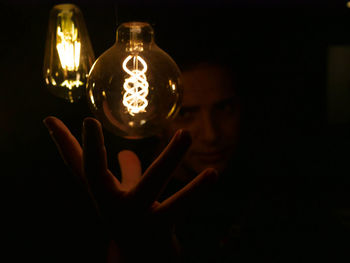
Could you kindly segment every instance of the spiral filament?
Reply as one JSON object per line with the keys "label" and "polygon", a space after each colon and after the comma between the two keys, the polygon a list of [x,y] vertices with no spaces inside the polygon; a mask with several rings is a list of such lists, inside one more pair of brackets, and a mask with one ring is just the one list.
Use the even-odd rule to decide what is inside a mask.
{"label": "spiral filament", "polygon": [[[145,108],[147,107],[148,103],[146,98],[148,94],[148,89],[149,85],[146,78],[145,73],[147,70],[147,65],[145,61],[138,55],[134,56],[130,55],[123,61],[123,67],[124,71],[128,73],[130,76],[129,78],[125,79],[123,87],[125,91],[123,98],[123,104],[127,109],[130,115],[134,116],[134,114],[141,112],[145,112]],[[132,64],[132,68],[131,70],[127,68],[127,63],[133,58]],[[138,68],[139,62],[143,65],[141,70]]]}

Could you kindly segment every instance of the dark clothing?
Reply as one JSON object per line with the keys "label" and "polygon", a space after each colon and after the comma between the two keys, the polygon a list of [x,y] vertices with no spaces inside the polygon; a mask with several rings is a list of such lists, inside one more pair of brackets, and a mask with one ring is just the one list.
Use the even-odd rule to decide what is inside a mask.
{"label": "dark clothing", "polygon": [[[346,225],[341,221],[340,206],[347,211],[350,198],[343,195],[334,196],[335,186],[339,186],[338,178],[325,177],[289,176],[281,176],[276,173],[255,175],[250,168],[241,161],[231,171],[221,176],[220,181],[209,195],[196,207],[191,207],[185,219],[177,225],[177,233],[184,250],[184,262],[209,262],[316,262],[320,260],[331,262],[340,262],[348,257],[347,252],[350,244],[349,240],[350,232]],[[182,185],[173,181],[169,187],[169,191],[173,192]],[[342,200],[343,206],[338,202]]]}

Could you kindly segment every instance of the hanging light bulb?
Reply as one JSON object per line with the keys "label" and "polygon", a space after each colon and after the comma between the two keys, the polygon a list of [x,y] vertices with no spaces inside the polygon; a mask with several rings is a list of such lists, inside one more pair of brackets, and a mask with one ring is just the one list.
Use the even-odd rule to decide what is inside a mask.
{"label": "hanging light bulb", "polygon": [[78,7],[72,4],[61,4],[53,7],[50,13],[49,24],[46,46],[43,72],[45,81],[50,91],[58,97],[66,99],[72,102],[77,101],[84,93],[88,73],[94,61],[94,55],[86,27],[83,18],[82,14]]}
{"label": "hanging light bulb", "polygon": [[140,22],[129,22],[118,26],[116,43],[96,60],[89,74],[87,88],[87,95],[89,103],[93,112],[106,128],[117,135],[127,138],[141,138],[157,134],[178,111],[182,95],[182,87],[180,70],[170,56],[158,47],[154,41],[154,33],[152,28],[148,23]]}

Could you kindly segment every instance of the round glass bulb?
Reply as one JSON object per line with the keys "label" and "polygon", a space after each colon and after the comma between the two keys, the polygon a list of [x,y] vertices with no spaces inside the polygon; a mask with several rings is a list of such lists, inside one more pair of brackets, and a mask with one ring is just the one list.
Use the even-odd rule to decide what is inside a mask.
{"label": "round glass bulb", "polygon": [[61,4],[53,7],[50,13],[49,24],[46,44],[43,73],[45,81],[49,90],[56,96],[67,100],[73,102],[81,98],[85,91],[88,73],[95,59],[88,34],[82,14],[78,7],[72,4]]}
{"label": "round glass bulb", "polygon": [[182,96],[181,72],[171,57],[157,46],[154,41],[154,31],[148,23],[140,22],[129,22],[120,25],[117,30],[116,43],[101,55],[93,65],[88,77],[87,92],[88,101],[95,116],[101,121],[105,128],[117,135],[127,138],[139,138],[151,136],[160,133],[162,129],[175,115],[178,111]]}

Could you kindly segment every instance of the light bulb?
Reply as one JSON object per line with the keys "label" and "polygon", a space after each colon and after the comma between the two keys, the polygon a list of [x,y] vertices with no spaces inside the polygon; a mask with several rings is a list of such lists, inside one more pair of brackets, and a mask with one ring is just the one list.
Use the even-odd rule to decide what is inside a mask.
{"label": "light bulb", "polygon": [[45,81],[50,91],[58,97],[74,102],[82,97],[85,91],[88,73],[94,61],[94,55],[82,14],[78,7],[72,4],[61,4],[53,7],[50,13],[48,32],[47,37],[43,72]]}
{"label": "light bulb", "polygon": [[141,138],[158,134],[177,113],[182,97],[182,86],[180,70],[170,56],[158,47],[154,41],[154,33],[152,28],[148,23],[140,22],[129,22],[118,26],[115,44],[101,55],[94,64],[89,74],[87,88],[87,97],[91,108],[96,117],[101,121],[105,128],[117,135],[127,138]]}

